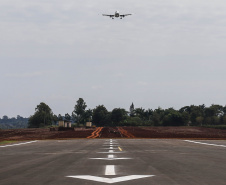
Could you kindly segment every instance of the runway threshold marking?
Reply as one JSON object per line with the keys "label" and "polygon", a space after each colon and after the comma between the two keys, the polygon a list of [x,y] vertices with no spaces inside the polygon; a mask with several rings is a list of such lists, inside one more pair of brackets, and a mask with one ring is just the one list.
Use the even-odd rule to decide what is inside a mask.
{"label": "runway threshold marking", "polygon": [[33,143],[38,141],[36,140],[34,141],[27,142],[14,144],[8,145],[0,146],[2,148],[6,147],[15,146],[23,145]]}
{"label": "runway threshold marking", "polygon": [[106,165],[105,174],[106,175],[116,175],[115,170],[115,165]]}
{"label": "runway threshold marking", "polygon": [[205,145],[214,146],[222,147],[226,147],[226,145],[222,145],[214,144],[199,142],[190,140],[184,140],[184,141],[192,143]]}
{"label": "runway threshold marking", "polygon": [[[156,176],[154,175],[130,175],[118,177],[112,178],[101,177],[89,175],[77,175],[75,176],[65,176],[67,177],[80,179],[92,181],[107,183],[111,184],[114,183],[122,182],[127,181],[144,178],[151,177]],[[111,175],[113,176],[116,175],[115,169],[115,165],[106,165],[105,172],[105,174],[106,176]],[[133,159],[131,158],[114,158],[114,155],[112,154],[107,156],[109,157],[107,158],[89,158],[92,159],[99,159],[110,160],[127,159]],[[109,150],[109,152],[97,152],[100,153],[125,153],[123,152],[114,152],[114,150]],[[117,148],[121,151],[123,150],[119,147]]]}

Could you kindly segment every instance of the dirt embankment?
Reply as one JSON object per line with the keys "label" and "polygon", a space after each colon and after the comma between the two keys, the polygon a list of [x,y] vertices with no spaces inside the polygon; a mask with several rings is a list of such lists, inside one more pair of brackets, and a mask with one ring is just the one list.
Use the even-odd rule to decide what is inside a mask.
{"label": "dirt embankment", "polygon": [[85,138],[91,135],[91,133],[96,129],[77,129],[69,131],[50,131],[50,129],[39,129],[35,128],[37,129],[14,129],[4,130],[0,130],[0,141],[9,140],[35,140],[54,139],[58,139],[77,138]]}
{"label": "dirt embankment", "polygon": [[102,138],[121,138],[122,137],[120,132],[118,128],[116,127],[104,127],[100,136]]}
{"label": "dirt embankment", "polygon": [[83,128],[73,130],[63,131],[51,131],[48,129],[18,129],[0,130],[0,141],[10,140],[14,141],[31,140],[58,139],[62,139],[85,138],[179,138],[183,139],[187,138],[192,139],[226,139],[226,130],[215,129],[211,128],[195,127],[106,127],[102,128],[101,126],[96,128],[91,128],[87,129]]}
{"label": "dirt embankment", "polygon": [[200,139],[226,139],[226,130],[215,129],[211,128],[197,127],[123,127],[123,129],[130,133],[136,138],[180,138],[185,139],[183,138]]}

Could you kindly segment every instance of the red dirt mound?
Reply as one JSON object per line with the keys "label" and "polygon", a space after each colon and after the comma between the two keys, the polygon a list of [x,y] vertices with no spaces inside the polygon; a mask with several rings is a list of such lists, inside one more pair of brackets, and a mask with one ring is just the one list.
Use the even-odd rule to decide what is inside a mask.
{"label": "red dirt mound", "polygon": [[85,138],[91,135],[91,133],[95,130],[93,129],[84,129],[86,128],[72,130],[66,131],[50,131],[50,129],[41,129],[35,128],[37,129],[14,129],[4,130],[0,130],[0,141],[9,140],[36,140],[53,139],[57,139],[76,138]]}
{"label": "red dirt mound", "polygon": [[74,130],[62,131],[51,131],[48,129],[18,129],[0,130],[0,141],[11,140],[19,141],[24,140],[33,140],[56,139],[60,139],[87,138],[179,138],[183,139],[187,138],[192,139],[226,139],[226,130],[215,129],[211,128],[195,127],[104,127],[104,128],[101,127],[97,128],[91,128],[87,129],[83,128],[79,128]]}
{"label": "red dirt mound", "polygon": [[136,138],[195,138],[206,139],[204,138],[213,139],[226,139],[226,130],[215,129],[211,128],[197,127],[123,127],[123,129],[130,133]]}
{"label": "red dirt mound", "polygon": [[121,138],[122,137],[118,128],[116,127],[104,127],[100,136],[102,138]]}

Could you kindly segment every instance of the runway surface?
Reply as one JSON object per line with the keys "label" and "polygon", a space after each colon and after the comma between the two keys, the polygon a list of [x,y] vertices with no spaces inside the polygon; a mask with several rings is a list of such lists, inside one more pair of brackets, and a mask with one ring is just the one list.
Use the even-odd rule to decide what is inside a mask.
{"label": "runway surface", "polygon": [[91,184],[96,185],[105,184],[142,185],[209,185],[215,184],[220,185],[226,184],[226,141],[222,140],[200,141],[170,140],[156,139],[78,139],[74,140],[68,140],[36,141],[14,145],[0,146],[0,185],[73,185],[71,184],[87,185]]}

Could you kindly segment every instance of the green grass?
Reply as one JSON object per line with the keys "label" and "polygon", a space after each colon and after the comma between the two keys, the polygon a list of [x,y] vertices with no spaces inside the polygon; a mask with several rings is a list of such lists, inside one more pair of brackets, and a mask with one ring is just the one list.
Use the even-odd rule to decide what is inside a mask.
{"label": "green grass", "polygon": [[8,144],[11,144],[16,142],[18,141],[2,141],[1,140],[0,145]]}

